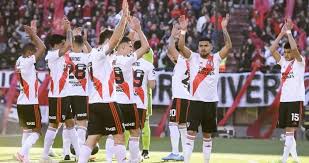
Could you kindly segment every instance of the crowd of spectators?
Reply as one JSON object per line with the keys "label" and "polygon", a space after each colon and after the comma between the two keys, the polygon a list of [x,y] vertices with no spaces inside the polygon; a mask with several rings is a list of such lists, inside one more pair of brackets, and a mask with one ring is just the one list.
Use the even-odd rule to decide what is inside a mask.
{"label": "crowd of spectators", "polygon": [[[224,15],[229,12],[233,12],[234,4],[233,0],[163,0],[128,0],[130,8],[131,14],[137,17],[141,20],[143,29],[154,52],[155,67],[171,69],[173,65],[166,55],[167,51],[168,40],[173,22],[181,15],[185,14],[189,19],[189,23],[187,37],[187,45],[191,50],[196,50],[198,37],[203,36],[207,36],[211,38],[216,50],[223,46],[224,41],[222,36],[220,23]],[[60,0],[56,1],[50,0],[18,0],[14,1],[0,1],[0,69],[9,68],[13,68],[16,60],[20,53],[22,46],[29,41],[26,34],[22,28],[22,24],[30,24],[30,20],[37,20],[38,30],[39,35],[44,41],[48,34],[53,33],[53,21]],[[280,25],[283,23],[285,3],[283,0],[270,0],[270,9],[263,13],[264,19],[264,26],[260,26],[257,22],[260,13],[252,6],[247,8],[253,13],[248,17],[249,31],[245,36],[241,50],[234,53],[234,59],[239,60],[237,71],[249,71],[253,60],[259,57],[264,64],[267,71],[272,70],[275,63],[268,49],[268,48],[280,30]],[[62,11],[69,19],[75,27],[82,27],[88,29],[88,40],[92,46],[96,46],[98,32],[105,28],[112,28],[116,25],[116,21],[119,16],[121,0],[64,0]],[[304,4],[301,0],[297,0],[294,9],[293,19],[302,30],[309,34],[309,15],[308,4]],[[309,55],[309,46],[303,48],[302,53],[307,56]],[[295,32],[295,36],[299,38],[299,33]],[[307,38],[307,45],[309,45],[309,38]]]}

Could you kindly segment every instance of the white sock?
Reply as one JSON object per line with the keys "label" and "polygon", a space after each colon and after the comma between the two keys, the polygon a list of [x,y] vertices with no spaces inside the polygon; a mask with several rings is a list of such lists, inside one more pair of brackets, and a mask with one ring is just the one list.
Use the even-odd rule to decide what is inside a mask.
{"label": "white sock", "polygon": [[126,161],[126,149],[125,145],[119,144],[115,144],[113,148],[115,150],[113,150],[114,152],[118,163],[125,163]]}
{"label": "white sock", "polygon": [[64,156],[67,155],[71,154],[70,153],[70,149],[71,141],[68,129],[65,127],[63,127],[62,137],[63,143],[63,152]]}
{"label": "white sock", "polygon": [[77,132],[74,127],[70,128],[67,128],[70,138],[72,144],[74,148],[76,156],[78,157],[80,153],[80,147],[79,143],[78,136]]}
{"label": "white sock", "polygon": [[169,128],[170,132],[170,136],[172,148],[172,152],[173,154],[177,154],[178,156],[179,152],[179,142],[180,134],[178,128],[179,127],[175,124],[173,124],[171,125],[170,123]]}
{"label": "white sock", "polygon": [[212,148],[212,140],[211,138],[205,139],[207,138],[203,138],[203,149],[204,159],[204,163],[209,163],[210,159],[211,152]]}
{"label": "white sock", "polygon": [[22,145],[26,142],[27,138],[31,135],[32,131],[33,130],[23,130],[22,139]]}
{"label": "white sock", "polygon": [[85,142],[86,140],[86,136],[87,128],[82,126],[78,126],[77,128],[77,132],[79,140],[79,143],[81,147]]}
{"label": "white sock", "polygon": [[294,160],[295,161],[299,163],[300,161],[297,154],[296,145],[295,137],[293,135],[293,144],[292,144],[290,152],[292,157]]}
{"label": "white sock", "polygon": [[283,152],[282,161],[284,163],[286,163],[289,156],[290,150],[293,144],[294,134],[293,132],[286,132],[286,138]]}
{"label": "white sock", "polygon": [[55,136],[56,138],[57,130],[57,129],[50,127],[49,126],[45,135],[44,144],[44,145],[42,157],[44,159],[48,159],[49,150],[50,150],[54,142]]}
{"label": "white sock", "polygon": [[195,136],[187,135],[186,144],[185,144],[184,159],[184,163],[190,163],[190,159],[194,148],[194,142]]}
{"label": "white sock", "polygon": [[139,146],[139,137],[130,137],[129,140],[129,146],[130,158],[131,162],[139,162],[140,153]]}
{"label": "white sock", "polygon": [[91,154],[92,150],[89,146],[85,145],[84,144],[81,148],[81,152],[79,158],[78,163],[87,163]]}
{"label": "white sock", "polygon": [[30,135],[22,146],[21,151],[20,149],[20,154],[23,156],[27,156],[29,154],[30,148],[31,148],[33,144],[35,144],[39,137],[39,133],[35,132],[31,133]]}
{"label": "white sock", "polygon": [[106,140],[105,148],[106,152],[106,161],[109,163],[113,162],[112,161],[113,154],[114,140],[112,135],[108,135],[107,139]]}
{"label": "white sock", "polygon": [[180,132],[182,147],[182,152],[184,152],[184,148],[186,141],[187,131],[187,127],[184,125],[179,125],[178,127]]}

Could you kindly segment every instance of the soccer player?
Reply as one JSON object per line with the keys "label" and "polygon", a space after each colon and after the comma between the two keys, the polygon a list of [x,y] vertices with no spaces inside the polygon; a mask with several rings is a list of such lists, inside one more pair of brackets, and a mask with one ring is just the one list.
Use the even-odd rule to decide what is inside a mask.
{"label": "soccer player", "polygon": [[123,0],[122,7],[123,14],[119,23],[114,31],[107,29],[100,33],[99,44],[100,46],[96,49],[92,49],[89,58],[89,62],[88,66],[89,74],[91,80],[89,88],[89,112],[88,133],[88,137],[81,149],[81,154],[79,159],[79,163],[87,163],[93,149],[102,136],[105,136],[111,134],[115,142],[113,150],[119,163],[125,162],[126,156],[126,151],[124,137],[123,119],[119,108],[115,101],[115,92],[116,92],[114,83],[115,79],[112,66],[113,56],[111,53],[122,38],[129,14],[128,5],[127,0]]}
{"label": "soccer player", "polygon": [[131,17],[129,24],[132,30],[138,33],[138,35],[141,41],[141,47],[132,53],[133,49],[131,41],[128,37],[123,37],[118,46],[117,51],[114,58],[113,63],[115,77],[116,91],[116,100],[124,117],[124,121],[125,129],[130,131],[129,146],[130,157],[130,161],[135,163],[140,161],[139,141],[140,131],[140,126],[139,115],[136,106],[134,94],[133,78],[133,74],[132,70],[133,68],[133,64],[145,54],[150,48],[147,40],[141,28],[140,21],[135,17]]}
{"label": "soccer player", "polygon": [[[297,155],[296,146],[296,142],[294,137],[294,133],[298,126],[300,121],[303,104],[305,97],[304,75],[305,69],[305,60],[303,56],[301,56],[297,48],[297,45],[294,39],[291,31],[293,27],[292,19],[287,19],[280,33],[270,48],[271,53],[276,61],[281,67],[282,78],[281,85],[281,92],[279,112],[279,128],[285,129],[285,133],[286,137],[285,142],[282,159],[282,163],[286,163],[290,152],[295,162],[300,162]],[[282,57],[279,53],[276,49],[277,49],[279,42],[286,35],[289,41],[284,45],[284,54]]]}
{"label": "soccer player", "polygon": [[42,57],[45,52],[46,48],[44,44],[40,38],[36,34],[36,29],[28,26],[24,25],[25,32],[29,35],[33,43],[25,44],[22,50],[22,55],[17,60],[15,69],[18,76],[18,82],[20,90],[20,93],[17,100],[17,110],[19,119],[19,123],[23,130],[27,130],[23,132],[22,141],[22,146],[20,150],[13,156],[17,161],[25,163],[29,163],[29,152],[32,145],[36,143],[41,133],[41,116],[38,101],[38,85],[37,72],[35,67],[35,63]]}
{"label": "soccer player", "polygon": [[[79,154],[79,149],[77,133],[74,127],[74,121],[72,116],[71,109],[69,103],[69,99],[67,96],[67,86],[66,82],[69,71],[65,61],[65,54],[71,49],[72,43],[72,32],[71,28],[70,23],[65,17],[63,20],[64,29],[66,32],[66,41],[64,36],[55,34],[50,37],[49,43],[52,49],[48,51],[45,60],[47,61],[49,72],[51,79],[50,87],[48,96],[49,104],[49,126],[45,135],[44,144],[44,148],[41,160],[41,162],[54,162],[48,156],[50,150],[52,146],[58,130],[59,126],[62,122],[65,122],[66,127],[64,132],[67,132],[68,136],[72,143],[75,149]],[[68,156],[65,156],[65,160],[69,160]]]}
{"label": "soccer player", "polygon": [[184,152],[185,141],[187,134],[187,125],[186,127],[188,109],[190,102],[190,97],[189,86],[190,82],[189,80],[190,76],[189,72],[190,65],[188,60],[181,55],[180,55],[175,46],[176,39],[178,39],[180,33],[179,24],[174,24],[171,35],[169,39],[168,56],[171,60],[175,64],[174,71],[172,78],[172,88],[173,100],[172,105],[170,111],[170,123],[169,121],[170,136],[172,148],[172,152],[167,156],[161,159],[166,161],[171,160],[182,161],[184,160],[183,156],[179,154],[179,148],[178,146],[180,137],[181,137],[182,147]]}
{"label": "soccer player", "polygon": [[[148,105],[149,99],[147,98],[153,98],[150,96],[148,96],[148,89],[154,89],[156,84],[155,77],[155,73],[153,64],[143,58],[141,58],[135,62],[133,67],[134,73],[134,84],[133,82],[134,89],[134,93],[136,100],[137,108],[139,115],[140,124],[140,128],[143,132],[145,125],[145,124],[147,117],[147,110],[149,107],[149,103]],[[149,148],[145,147],[144,143],[143,144],[143,151],[142,155],[144,159],[145,159],[149,158],[148,153]],[[134,44],[134,50],[138,50],[141,46],[141,42],[139,41],[135,41]],[[145,137],[143,137],[144,132],[142,135],[143,142],[147,141]],[[149,118],[148,120],[148,125],[149,123]]]}
{"label": "soccer player", "polygon": [[184,162],[189,163],[190,159],[194,146],[194,141],[200,124],[202,126],[203,138],[203,146],[204,162],[209,163],[212,146],[211,134],[217,131],[217,125],[216,106],[218,99],[217,87],[218,83],[219,75],[219,66],[222,59],[226,58],[232,46],[231,40],[227,31],[227,26],[229,19],[228,13],[223,19],[221,23],[224,40],[225,44],[223,48],[218,52],[214,53],[211,52],[213,47],[210,39],[203,37],[199,39],[198,44],[198,53],[194,53],[185,46],[185,34],[187,29],[188,21],[184,16],[180,16],[179,22],[181,30],[178,46],[180,51],[184,56],[190,60],[190,84],[191,86],[190,91],[191,95],[190,107],[187,120],[188,124],[188,133],[185,146],[184,157]]}
{"label": "soccer player", "polygon": [[87,40],[85,40],[81,34],[81,28],[75,28],[73,32],[74,38],[73,36],[72,51],[65,56],[65,60],[67,65],[69,69],[69,72],[67,80],[68,90],[67,94],[69,98],[69,103],[72,109],[73,117],[76,117],[76,121],[79,145],[82,146],[85,142],[87,129],[88,111],[88,85],[89,79],[87,67],[88,65],[89,53],[87,53],[91,51],[91,47],[89,50],[84,48],[86,44]]}

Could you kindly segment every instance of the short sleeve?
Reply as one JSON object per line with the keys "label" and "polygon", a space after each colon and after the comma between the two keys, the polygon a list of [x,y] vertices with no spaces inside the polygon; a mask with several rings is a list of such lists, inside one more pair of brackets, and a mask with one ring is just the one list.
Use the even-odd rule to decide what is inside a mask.
{"label": "short sleeve", "polygon": [[152,64],[148,64],[150,65],[149,70],[150,70],[148,74],[148,78],[147,76],[148,80],[155,80],[156,76],[156,71],[155,73],[154,66]]}
{"label": "short sleeve", "polygon": [[107,51],[108,53],[109,46],[108,44],[104,44],[104,45],[96,49],[94,49],[90,52],[89,56],[94,56],[94,58],[99,59],[104,59],[107,55]]}
{"label": "short sleeve", "polygon": [[58,59],[59,57],[60,59],[59,54],[59,50],[56,50],[52,51],[48,51],[48,52],[45,58],[45,61],[50,62],[52,62]]}
{"label": "short sleeve", "polygon": [[286,61],[284,57],[281,56],[279,62],[277,63],[281,66],[284,65],[285,61]]}
{"label": "short sleeve", "polygon": [[222,59],[220,55],[219,56],[219,52],[218,52],[214,54],[214,61],[216,61],[220,63]]}

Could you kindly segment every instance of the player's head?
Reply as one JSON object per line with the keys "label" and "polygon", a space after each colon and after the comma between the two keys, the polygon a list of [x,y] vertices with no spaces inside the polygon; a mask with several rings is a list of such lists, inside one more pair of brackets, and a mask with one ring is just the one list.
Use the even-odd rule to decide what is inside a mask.
{"label": "player's head", "polygon": [[74,46],[78,47],[82,47],[84,43],[83,38],[81,35],[76,35],[78,36],[74,36],[73,41],[73,47],[76,47]]}
{"label": "player's head", "polygon": [[22,55],[26,57],[29,56],[33,55],[36,51],[36,48],[34,44],[32,43],[28,43],[24,45],[22,49]]}
{"label": "player's head", "polygon": [[109,29],[106,29],[100,33],[99,38],[99,45],[102,45],[103,44],[110,39],[113,33],[113,30]]}
{"label": "player's head", "polygon": [[212,43],[210,38],[206,37],[202,37],[199,39],[198,46],[198,51],[201,56],[206,56],[211,52],[213,48]]}
{"label": "player's head", "polygon": [[135,41],[133,47],[134,47],[134,51],[135,51],[140,48],[141,48],[141,41],[139,40],[137,41]]}
{"label": "player's head", "polygon": [[48,40],[48,42],[52,49],[59,49],[63,47],[65,42],[65,38],[66,39],[63,35],[56,34],[54,34],[50,36]]}
{"label": "player's head", "polygon": [[132,52],[133,50],[133,46],[130,38],[129,38],[125,36],[126,37],[121,38],[123,39],[119,42],[118,48],[117,46],[117,51],[120,51],[118,52],[124,55],[126,55]]}
{"label": "player's head", "polygon": [[292,54],[291,53],[291,47],[289,43],[290,42],[288,42],[284,44],[284,56],[286,60],[292,60],[293,58]]}

